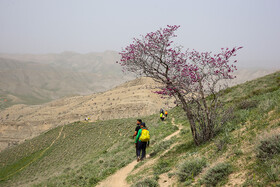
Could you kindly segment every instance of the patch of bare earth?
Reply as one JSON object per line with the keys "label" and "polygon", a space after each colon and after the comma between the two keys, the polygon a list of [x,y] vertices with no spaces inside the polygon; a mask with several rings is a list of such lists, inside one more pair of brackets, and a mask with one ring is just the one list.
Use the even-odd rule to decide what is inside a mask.
{"label": "patch of bare earth", "polygon": [[170,179],[168,176],[168,173],[163,173],[165,174],[161,174],[159,177],[159,181],[158,182],[160,186],[161,187],[171,187],[175,186],[176,182],[176,179],[173,175]]}

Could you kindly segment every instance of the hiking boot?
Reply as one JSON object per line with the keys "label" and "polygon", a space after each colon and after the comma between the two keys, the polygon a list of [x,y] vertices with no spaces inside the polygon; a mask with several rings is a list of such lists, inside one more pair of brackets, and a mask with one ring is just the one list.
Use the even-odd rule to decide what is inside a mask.
{"label": "hiking boot", "polygon": [[137,157],[137,162],[141,161],[140,160],[140,157]]}

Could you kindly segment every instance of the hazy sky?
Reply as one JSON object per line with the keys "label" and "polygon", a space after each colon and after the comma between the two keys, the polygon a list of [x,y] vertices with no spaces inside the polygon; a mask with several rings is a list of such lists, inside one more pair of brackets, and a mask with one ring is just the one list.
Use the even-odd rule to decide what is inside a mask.
{"label": "hazy sky", "polygon": [[131,42],[132,38],[155,30],[168,24],[173,25],[181,25],[176,42],[184,47],[204,51],[210,50],[215,52],[222,47],[244,46],[238,57],[241,66],[260,66],[280,68],[280,0],[195,0],[191,1],[187,0],[68,0],[0,0],[0,53],[59,53],[65,51],[73,51],[83,53],[110,50],[119,51]]}

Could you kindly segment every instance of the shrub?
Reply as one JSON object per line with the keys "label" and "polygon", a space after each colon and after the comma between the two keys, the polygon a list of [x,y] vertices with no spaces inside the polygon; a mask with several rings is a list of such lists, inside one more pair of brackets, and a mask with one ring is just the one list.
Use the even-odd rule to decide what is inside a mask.
{"label": "shrub", "polygon": [[267,137],[260,141],[260,143],[257,148],[257,156],[259,159],[264,160],[268,158],[271,158],[273,155],[278,154],[280,153],[280,134],[274,134]]}
{"label": "shrub", "polygon": [[188,160],[182,163],[179,167],[179,172],[177,174],[181,182],[184,182],[188,180],[192,179],[199,174],[206,165],[206,159],[196,158],[192,160]]}
{"label": "shrub", "polygon": [[238,109],[248,109],[257,107],[258,103],[256,100],[248,101],[250,100],[245,100],[241,101],[238,105]]}
{"label": "shrub", "polygon": [[159,187],[159,185],[157,181],[153,179],[149,178],[145,178],[147,179],[142,180],[131,186],[132,187]]}
{"label": "shrub", "polygon": [[232,166],[230,164],[226,163],[220,163],[214,166],[215,167],[210,168],[204,176],[202,180],[202,183],[206,184],[206,186],[215,186],[221,181],[227,178],[227,177],[232,171]]}
{"label": "shrub", "polygon": [[93,177],[89,179],[89,184],[92,185],[96,185],[100,180],[100,179],[96,177]]}
{"label": "shrub", "polygon": [[153,167],[154,173],[155,175],[159,175],[163,173],[165,173],[171,170],[171,165],[170,161],[164,160],[159,160],[159,162]]}

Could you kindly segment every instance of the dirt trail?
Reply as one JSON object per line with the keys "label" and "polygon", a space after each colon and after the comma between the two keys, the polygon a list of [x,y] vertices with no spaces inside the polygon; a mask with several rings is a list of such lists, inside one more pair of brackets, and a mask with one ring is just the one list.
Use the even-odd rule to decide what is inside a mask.
{"label": "dirt trail", "polygon": [[[126,181],[127,176],[129,175],[137,164],[138,163],[136,160],[132,162],[125,167],[121,169],[111,176],[110,176],[98,185],[97,187],[128,187],[130,186]],[[152,165],[159,157],[163,155],[175,146],[177,144],[173,144],[172,146],[158,157],[154,159],[148,161],[136,170],[133,171],[133,173],[137,173],[140,169],[148,165]],[[169,140],[173,137],[179,134],[179,133],[182,128],[182,126],[179,126],[179,128],[177,131],[166,137],[165,137],[163,141],[165,141]],[[172,124],[175,126],[174,118],[172,118]],[[148,160],[149,156],[149,154],[147,157]]]}
{"label": "dirt trail", "polygon": [[60,137],[64,128],[64,127],[63,125],[58,135],[48,147],[42,151],[38,157],[36,157],[30,162],[14,172],[6,176],[6,177],[0,180],[5,180],[17,173],[21,171],[25,168],[27,167],[34,162],[43,156],[45,152],[53,146],[53,145]]}

